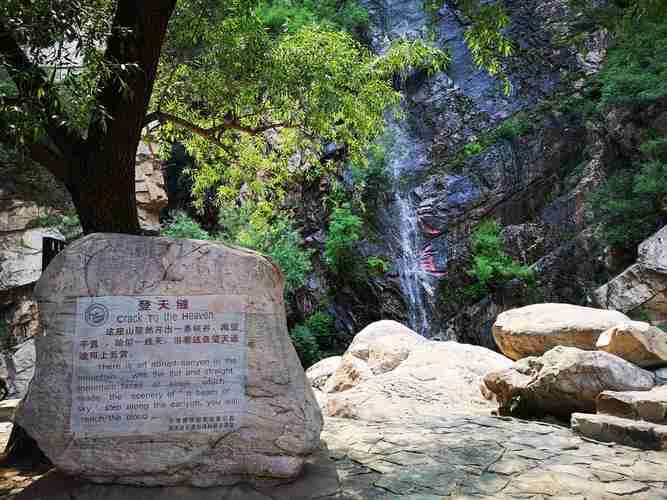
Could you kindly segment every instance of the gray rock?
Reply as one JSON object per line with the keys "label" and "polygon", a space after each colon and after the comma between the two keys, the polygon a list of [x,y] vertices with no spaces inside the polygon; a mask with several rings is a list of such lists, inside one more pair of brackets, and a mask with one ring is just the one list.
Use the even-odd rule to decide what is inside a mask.
{"label": "gray rock", "polygon": [[667,385],[667,368],[661,368],[653,371],[656,380],[656,384],[659,385]]}
{"label": "gray rock", "polygon": [[598,414],[604,414],[633,419],[639,419],[657,423],[667,424],[667,386],[658,386],[648,391],[629,391],[625,392],[607,391],[602,392],[598,397],[596,401],[596,406]]}
{"label": "gray rock", "polygon": [[[299,474],[308,455],[318,447],[322,416],[287,333],[283,296],[283,278],[278,269],[259,254],[210,242],[109,234],[92,234],[70,245],[56,257],[40,280],[35,291],[44,332],[36,338],[38,368],[25,399],[18,411],[16,420],[38,443],[59,470],[97,482],[111,482],[151,486],[183,484],[206,486],[235,483],[242,479],[259,481],[292,479]],[[247,342],[242,364],[248,363],[244,378],[239,379],[246,406],[233,429],[198,432],[156,432],[154,427],[138,427],[134,434],[73,432],[74,400],[74,351],[81,343],[75,336],[75,326],[85,313],[76,310],[78,298],[116,296],[192,296],[213,294],[215,311],[238,314],[245,319]],[[211,350],[222,349],[211,343]]]}
{"label": "gray rock", "polygon": [[667,450],[667,425],[663,425],[647,422],[627,419],[609,415],[600,415],[576,413],[572,415],[571,424],[574,431],[584,436],[603,442],[613,442],[646,450]]}
{"label": "gray rock", "polygon": [[586,351],[571,347],[558,346],[540,357],[528,357],[514,363],[511,368],[490,373],[484,379],[485,386],[496,395],[499,403],[499,409],[502,414],[533,415],[541,415],[548,414],[560,417],[568,417],[575,412],[595,412],[595,400],[602,391],[648,391],[654,386],[655,380],[653,374],[634,365],[614,355],[598,351]]}
{"label": "gray rock", "polygon": [[667,290],[667,225],[640,244],[638,252],[639,256],[637,262],[610,281],[594,291],[594,300],[603,307],[614,309],[625,312],[631,311],[647,303],[656,297],[664,294]]}
{"label": "gray rock", "polygon": [[0,290],[7,290],[36,282],[40,277],[42,270],[42,246],[44,237],[59,239],[64,241],[64,237],[57,230],[45,228],[36,228],[12,233],[0,234]]}
{"label": "gray rock", "polygon": [[21,398],[26,395],[30,382],[33,377],[35,369],[35,345],[34,338],[31,338],[8,350],[3,351],[0,355],[0,377],[6,382],[10,397]]}

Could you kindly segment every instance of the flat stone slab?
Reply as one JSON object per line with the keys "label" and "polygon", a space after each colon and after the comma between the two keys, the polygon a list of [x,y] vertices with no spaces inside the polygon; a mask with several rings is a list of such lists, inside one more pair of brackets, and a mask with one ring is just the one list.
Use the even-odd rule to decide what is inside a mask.
{"label": "flat stone slab", "polygon": [[638,420],[643,420],[656,423],[662,423],[667,424],[667,386],[663,385],[656,387],[649,391],[629,391],[625,392],[607,391],[602,392],[598,397],[596,401],[597,413]]}
{"label": "flat stone slab", "polygon": [[[243,485],[209,488],[175,487],[144,488],[116,485],[93,485],[52,472],[25,486],[25,472],[13,487],[16,492],[5,497],[14,500],[71,500],[238,500],[440,500],[444,498],[497,500],[523,498],[542,499],[546,498],[667,500],[667,453],[639,450],[620,445],[599,443],[584,439],[565,427],[516,419],[485,416],[454,416],[403,418],[398,415],[393,422],[376,422],[331,418],[325,420],[322,451],[308,461],[301,476],[291,484],[265,488]],[[7,491],[3,485],[8,479],[0,481],[0,497]],[[0,479],[5,475],[6,470],[0,469]]]}
{"label": "flat stone slab", "polygon": [[16,409],[21,400],[22,399],[8,399],[6,400],[0,401],[0,422],[13,422]]}
{"label": "flat stone slab", "polygon": [[[667,450],[667,426],[644,421],[627,419],[610,415],[586,414],[574,413],[571,421],[572,429],[584,436],[603,442],[613,442],[647,450]],[[666,472],[662,475],[667,477]]]}

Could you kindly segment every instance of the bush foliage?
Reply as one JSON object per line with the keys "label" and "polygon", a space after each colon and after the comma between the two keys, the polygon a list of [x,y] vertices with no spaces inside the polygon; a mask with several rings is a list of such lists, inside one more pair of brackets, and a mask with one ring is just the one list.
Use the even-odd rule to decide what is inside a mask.
{"label": "bush foliage", "polygon": [[467,274],[476,279],[475,283],[466,287],[463,292],[472,299],[479,299],[493,291],[495,287],[502,283],[515,278],[519,278],[530,284],[534,282],[534,271],[529,267],[514,260],[503,251],[500,236],[501,225],[494,221],[484,221],[472,235],[472,266],[467,270]]}
{"label": "bush foliage", "polygon": [[307,276],[311,269],[311,257],[312,251],[303,247],[303,240],[292,218],[286,214],[282,214],[275,216],[262,217],[257,211],[246,207],[234,209],[222,209],[220,217],[220,222],[224,229],[222,239],[230,243],[252,249],[269,256],[281,269],[285,278],[285,291],[288,295],[304,285]]}
{"label": "bush foliage", "polygon": [[329,226],[329,233],[325,243],[324,255],[326,263],[334,273],[338,273],[347,260],[351,260],[354,246],[360,238],[360,231],[363,223],[361,218],[353,214],[349,204],[344,204],[335,208],[331,216]]}
{"label": "bush foliage", "polygon": [[323,312],[316,312],[309,317],[303,324],[299,324],[290,330],[290,336],[304,368],[308,368],[318,361],[326,357],[334,354],[331,350],[333,347],[333,317]]}
{"label": "bush foliage", "polygon": [[602,236],[607,244],[631,251],[643,240],[667,223],[667,137],[650,141],[641,147],[642,152],[648,156],[648,160],[620,170],[611,175],[591,197],[591,204],[596,220],[602,223]]}

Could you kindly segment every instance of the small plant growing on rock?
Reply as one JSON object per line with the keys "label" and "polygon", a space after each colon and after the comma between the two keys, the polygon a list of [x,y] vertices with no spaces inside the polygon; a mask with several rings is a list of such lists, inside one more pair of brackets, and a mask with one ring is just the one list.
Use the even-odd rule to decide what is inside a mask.
{"label": "small plant growing on rock", "polygon": [[467,270],[467,274],[476,279],[476,282],[465,287],[462,292],[472,299],[479,299],[490,293],[497,286],[514,278],[518,278],[529,284],[534,284],[534,271],[529,267],[514,260],[503,251],[500,236],[501,225],[494,221],[484,221],[472,235],[472,266]]}
{"label": "small plant growing on rock", "polygon": [[386,261],[379,257],[372,256],[367,258],[367,266],[370,273],[375,276],[380,276],[386,273],[390,269],[390,264]]}
{"label": "small plant growing on rock", "polygon": [[329,233],[325,245],[324,255],[326,263],[334,273],[338,273],[346,260],[351,259],[352,250],[355,244],[360,238],[360,233],[363,223],[360,217],[353,214],[349,204],[344,204],[335,208],[331,216],[329,227]]}
{"label": "small plant growing on rock", "polygon": [[182,211],[175,211],[170,214],[170,218],[161,231],[161,235],[176,238],[182,238],[204,240],[209,240],[210,236],[208,232],[201,228],[198,222],[191,217],[186,213]]}

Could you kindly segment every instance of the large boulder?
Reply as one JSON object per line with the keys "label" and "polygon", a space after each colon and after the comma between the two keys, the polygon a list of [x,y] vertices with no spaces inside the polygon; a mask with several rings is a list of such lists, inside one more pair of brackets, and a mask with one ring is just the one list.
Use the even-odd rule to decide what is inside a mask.
{"label": "large boulder", "polygon": [[385,373],[395,369],[407,358],[412,350],[427,343],[426,339],[407,327],[395,321],[387,320],[382,320],[369,325],[356,335],[344,355],[340,364],[337,369],[324,386],[324,391],[328,393],[347,390],[370,378],[374,375]]}
{"label": "large boulder", "polygon": [[660,304],[659,311],[664,315],[667,310],[665,298],[667,291],[667,225],[638,245],[638,261],[610,281],[596,290],[593,295],[594,300],[603,307],[628,312],[652,302]]}
{"label": "large boulder", "polygon": [[512,362],[503,356],[486,348],[453,342],[426,341],[412,350],[407,358],[394,370],[373,376],[345,392],[329,394],[326,404],[326,414],[333,417],[353,418],[370,421],[409,420],[420,417],[462,414],[488,413],[493,407],[480,393],[479,387],[485,374],[492,370],[498,370],[510,366]]}
{"label": "large boulder", "polygon": [[641,367],[654,368],[667,365],[667,332],[644,322],[632,321],[617,325],[607,330],[601,334],[596,343],[597,349],[616,355]]}
{"label": "large boulder", "polygon": [[299,474],[309,454],[318,448],[322,416],[287,333],[281,272],[260,254],[210,242],[96,233],[71,244],[52,261],[36,287],[43,333],[36,338],[37,371],[16,419],[60,470],[96,482],[111,482],[151,486],[181,484],[208,486],[242,481],[291,480]]}
{"label": "large boulder", "polygon": [[571,347],[558,346],[540,357],[528,357],[515,362],[512,367],[487,374],[484,379],[485,386],[498,397],[500,414],[526,415],[531,416],[553,415],[559,417],[568,417],[575,412],[595,412],[595,399],[603,391],[648,391],[655,385],[655,379],[653,374],[609,353],[597,351],[587,351]]}
{"label": "large boulder", "polygon": [[501,313],[494,324],[492,330],[493,337],[501,352],[510,358],[516,360],[529,356],[540,356],[556,346],[574,347],[586,350],[594,350],[599,335],[606,330],[622,322],[630,321],[628,317],[618,311],[603,310],[567,304],[545,303],[526,306]]}

